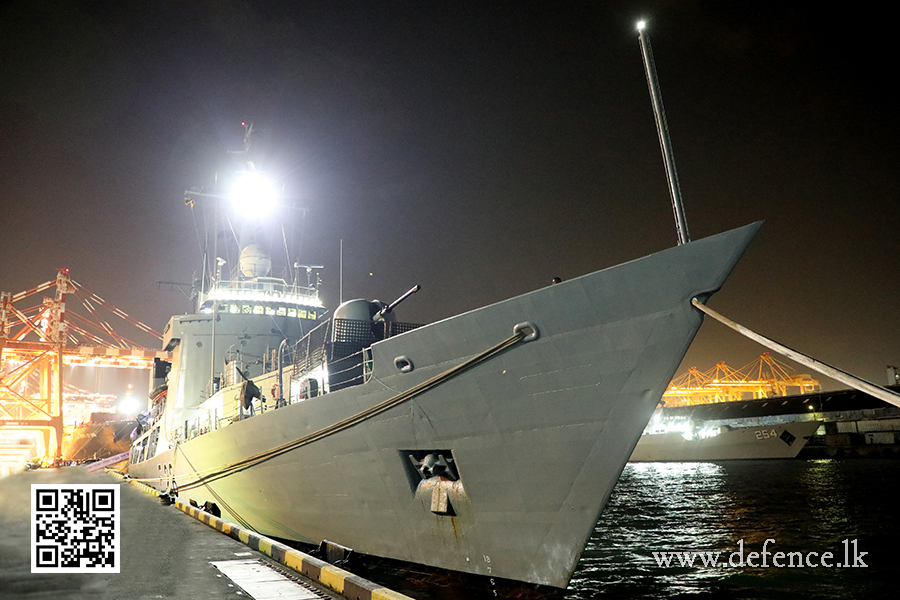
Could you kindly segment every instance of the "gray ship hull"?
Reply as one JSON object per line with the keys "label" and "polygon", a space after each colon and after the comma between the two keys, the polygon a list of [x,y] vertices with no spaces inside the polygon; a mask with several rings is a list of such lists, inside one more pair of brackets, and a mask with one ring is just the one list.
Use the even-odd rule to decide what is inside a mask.
{"label": "gray ship hull", "polygon": [[[206,433],[130,467],[130,474],[164,490],[168,485],[163,474],[171,463],[177,485],[184,486],[223,467],[325,429],[329,432],[286,453],[180,494],[182,498],[216,501],[226,519],[246,524],[262,534],[316,544],[325,538],[361,553],[452,570],[562,588],[566,587],[587,540],[627,460],[702,321],[702,314],[689,304],[718,290],[759,227],[757,223],[519,296],[393,337],[372,345],[373,375],[366,383],[281,407]],[[515,325],[529,321],[539,333],[534,341],[520,342],[394,406],[337,432],[327,429],[450,370],[511,336]],[[419,478],[410,460],[427,452],[453,458],[455,477]],[[399,357],[414,367],[401,372]]]}
{"label": "gray ship hull", "polygon": [[709,462],[727,460],[791,458],[796,457],[820,425],[819,421],[800,421],[791,423],[763,426],[737,427],[726,430],[712,437],[701,439],[686,439],[681,433],[675,432],[642,435],[629,460],[631,462]]}

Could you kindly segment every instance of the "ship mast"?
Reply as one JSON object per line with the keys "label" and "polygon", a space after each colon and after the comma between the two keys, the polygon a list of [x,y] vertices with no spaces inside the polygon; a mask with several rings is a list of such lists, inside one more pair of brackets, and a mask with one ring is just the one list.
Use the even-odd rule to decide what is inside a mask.
{"label": "ship mast", "polygon": [[645,30],[645,22],[641,21],[637,23],[639,40],[659,138],[674,214],[679,245],[690,242],[690,237],[684,211],[678,177],[661,94],[657,77],[649,36]]}
{"label": "ship mast", "polygon": [[[262,310],[262,303],[251,306],[251,302],[277,302],[278,316],[315,320],[323,307],[318,297],[318,275],[313,282],[312,271],[323,266],[293,263],[294,281],[288,286],[290,258],[286,233],[282,224],[281,236],[284,241],[286,264],[284,277],[269,277],[271,262],[268,253],[260,248],[254,248],[254,239],[263,228],[262,220],[268,212],[280,206],[306,212],[302,207],[286,205],[284,198],[263,171],[257,169],[251,157],[253,122],[244,122],[243,149],[228,152],[239,157],[242,167],[235,171],[229,189],[220,191],[218,173],[213,190],[193,189],[185,190],[185,204],[193,208],[195,201],[201,198],[212,200],[212,251],[210,255],[209,227],[206,247],[201,246],[204,262],[204,274],[208,274],[209,284],[205,284],[198,295],[197,312],[211,313],[209,385],[208,396],[216,392],[217,341],[221,339],[222,329],[219,312],[226,305],[236,310],[241,303],[241,310]],[[223,274],[223,267],[232,259],[230,242],[220,256],[218,228],[220,216],[224,211],[218,204],[227,199],[242,215],[236,227],[223,214],[222,219],[228,223],[238,250],[238,258],[231,268],[231,275]],[[307,270],[307,287],[301,287],[299,283],[299,271],[302,267]],[[244,269],[244,250],[253,249],[247,260],[249,272]]]}

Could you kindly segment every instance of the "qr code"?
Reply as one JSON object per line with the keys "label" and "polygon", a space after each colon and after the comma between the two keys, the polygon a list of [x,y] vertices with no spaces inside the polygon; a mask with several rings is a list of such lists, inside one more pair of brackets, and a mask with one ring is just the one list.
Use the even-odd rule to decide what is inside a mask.
{"label": "qr code", "polygon": [[120,573],[119,537],[120,521],[119,486],[115,484],[32,484],[31,505],[32,524],[31,549],[31,572],[76,573]]}

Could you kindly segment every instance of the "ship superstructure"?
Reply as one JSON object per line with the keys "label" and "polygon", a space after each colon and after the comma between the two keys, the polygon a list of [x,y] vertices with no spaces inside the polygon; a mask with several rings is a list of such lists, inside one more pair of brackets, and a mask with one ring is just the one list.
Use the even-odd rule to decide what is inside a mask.
{"label": "ship superstructure", "polygon": [[163,332],[165,348],[174,355],[171,364],[158,360],[154,375],[154,405],[151,411],[151,419],[160,439],[174,440],[185,436],[185,428],[201,420],[218,419],[217,414],[208,414],[204,402],[220,389],[271,370],[277,358],[277,350],[284,340],[296,341],[313,329],[324,310],[315,285],[301,286],[288,284],[282,279],[268,276],[270,266],[258,246],[250,243],[241,253],[240,269],[233,278],[223,279],[220,271],[205,293],[199,295],[197,313],[172,317]]}

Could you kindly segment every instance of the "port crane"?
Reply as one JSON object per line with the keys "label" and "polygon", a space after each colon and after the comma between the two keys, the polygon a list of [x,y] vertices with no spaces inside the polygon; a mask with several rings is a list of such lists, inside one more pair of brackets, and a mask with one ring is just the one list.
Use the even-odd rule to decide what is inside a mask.
{"label": "port crane", "polygon": [[[121,335],[110,323],[109,313],[151,336],[161,340],[161,334],[111,304],[72,279],[68,269],[60,269],[54,279],[19,293],[0,292],[0,430],[7,437],[35,440],[43,459],[51,460],[59,456],[62,447],[64,404],[66,386],[63,365],[78,365],[147,369],[153,366],[155,359],[171,360],[170,353],[150,349]],[[86,315],[67,309],[65,304],[73,298],[78,299]],[[30,297],[52,290],[52,297],[43,297],[40,303],[24,306]]]}
{"label": "port crane", "polygon": [[807,374],[799,374],[790,366],[774,358],[770,353],[766,352],[750,363],[739,369],[733,369],[724,362],[720,362],[707,371],[701,372],[695,367],[689,368],[687,372],[673,379],[663,398],[667,406],[677,406],[703,404],[785,396],[791,393],[803,394],[820,391],[820,383]]}

